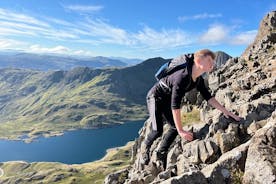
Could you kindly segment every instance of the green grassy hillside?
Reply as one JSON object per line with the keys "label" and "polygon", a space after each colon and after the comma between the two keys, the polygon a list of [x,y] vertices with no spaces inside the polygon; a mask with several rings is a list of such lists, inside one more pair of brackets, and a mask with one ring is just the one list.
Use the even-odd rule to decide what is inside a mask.
{"label": "green grassy hillside", "polygon": [[31,184],[45,183],[49,184],[53,183],[58,184],[92,184],[90,183],[98,184],[102,184],[104,180],[105,176],[115,171],[123,169],[127,167],[131,164],[131,148],[135,142],[129,142],[124,146],[117,148],[112,149],[108,151],[105,157],[100,160],[83,164],[78,164],[70,165],[54,162],[37,162],[29,163],[21,161],[17,161],[7,162],[0,163],[1,175],[0,179],[0,183],[19,183],[26,184],[33,183]]}
{"label": "green grassy hillside", "polygon": [[41,135],[48,136],[58,134],[64,130],[80,128],[95,128],[107,126],[111,124],[120,123],[133,120],[143,120],[146,116],[146,110],[145,101],[146,93],[155,82],[154,75],[156,71],[166,60],[159,58],[154,58],[132,67],[103,69],[78,68],[68,71],[56,71],[46,72],[21,69],[0,69],[0,138],[18,139],[23,135],[27,135],[27,139]]}

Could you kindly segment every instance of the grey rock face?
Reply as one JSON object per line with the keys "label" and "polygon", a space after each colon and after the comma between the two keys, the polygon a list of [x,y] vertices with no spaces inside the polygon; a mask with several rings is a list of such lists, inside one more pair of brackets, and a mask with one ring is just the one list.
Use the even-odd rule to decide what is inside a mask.
{"label": "grey rock face", "polygon": [[121,181],[121,177],[122,179],[124,175],[126,177],[128,173],[128,170],[126,169],[123,170],[121,170],[114,173],[109,174],[105,179],[104,183],[107,184],[120,184],[124,182],[125,181]]}
{"label": "grey rock face", "polygon": [[166,181],[160,183],[163,184],[179,184],[183,183],[183,184],[187,183],[192,184],[208,184],[207,180],[206,179],[203,174],[199,171],[194,171],[196,172],[189,172],[184,174],[180,176],[174,177]]}
{"label": "grey rock face", "polygon": [[[272,11],[264,17],[260,24],[258,33],[254,41],[245,51],[242,55],[243,58],[247,60],[260,60],[260,62],[265,62],[264,58],[268,56],[269,58],[274,59],[275,59],[275,55],[276,31],[275,33],[276,27],[276,11]],[[274,54],[273,54],[269,52],[274,52]]]}
{"label": "grey rock face", "polygon": [[247,184],[252,183],[258,183],[269,184],[276,183],[276,111],[275,111],[268,123],[261,129],[257,131],[251,140],[251,143],[249,147],[247,156],[246,160],[244,177],[243,178],[243,182]]}
{"label": "grey rock face", "polygon": [[247,150],[250,143],[251,142],[246,142],[248,143],[243,144],[228,152],[224,154],[214,163],[210,165],[209,165],[202,169],[202,172],[206,178],[208,178],[209,183],[219,183],[217,184],[231,183],[231,177],[235,171],[239,169],[243,169],[244,167]]}

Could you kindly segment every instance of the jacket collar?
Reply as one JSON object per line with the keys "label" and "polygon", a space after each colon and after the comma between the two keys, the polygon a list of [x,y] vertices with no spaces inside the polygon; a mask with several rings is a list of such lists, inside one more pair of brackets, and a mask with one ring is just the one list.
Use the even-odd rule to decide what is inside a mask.
{"label": "jacket collar", "polygon": [[188,75],[192,76],[192,69],[194,62],[194,54],[188,54],[186,57],[187,64],[188,74]]}

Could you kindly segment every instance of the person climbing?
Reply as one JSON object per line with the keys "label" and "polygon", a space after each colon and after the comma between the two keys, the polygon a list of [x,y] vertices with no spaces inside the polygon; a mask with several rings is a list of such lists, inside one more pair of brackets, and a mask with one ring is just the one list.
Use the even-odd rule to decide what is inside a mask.
{"label": "person climbing", "polygon": [[153,142],[163,134],[163,116],[170,127],[162,140],[158,150],[155,150],[156,152],[157,159],[164,163],[166,161],[168,149],[178,134],[179,136],[189,141],[193,141],[193,133],[183,130],[181,120],[181,111],[180,109],[181,101],[186,92],[196,88],[207,102],[212,106],[222,112],[226,118],[231,117],[240,122],[241,118],[227,110],[213,97],[205,86],[203,77],[201,75],[206,72],[210,72],[213,70],[215,62],[215,54],[211,51],[207,49],[204,49],[197,51],[193,54],[184,54],[172,60],[169,65],[175,65],[175,63],[185,63],[184,67],[176,70],[166,76],[162,77],[149,91],[147,95],[147,105],[149,113],[149,120],[151,123],[151,130],[145,139],[142,145],[145,151],[142,154],[142,164],[148,165],[150,158],[150,149]]}

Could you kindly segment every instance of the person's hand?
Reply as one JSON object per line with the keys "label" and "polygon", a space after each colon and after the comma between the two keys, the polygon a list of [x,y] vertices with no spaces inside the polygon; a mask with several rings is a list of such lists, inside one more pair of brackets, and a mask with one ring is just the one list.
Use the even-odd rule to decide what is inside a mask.
{"label": "person's hand", "polygon": [[242,119],[238,116],[230,112],[228,112],[223,115],[227,118],[229,118],[229,116],[233,118],[234,120],[239,121]]}
{"label": "person's hand", "polygon": [[193,139],[193,133],[186,131],[182,130],[184,131],[180,131],[179,134],[181,137],[189,141],[192,141]]}

